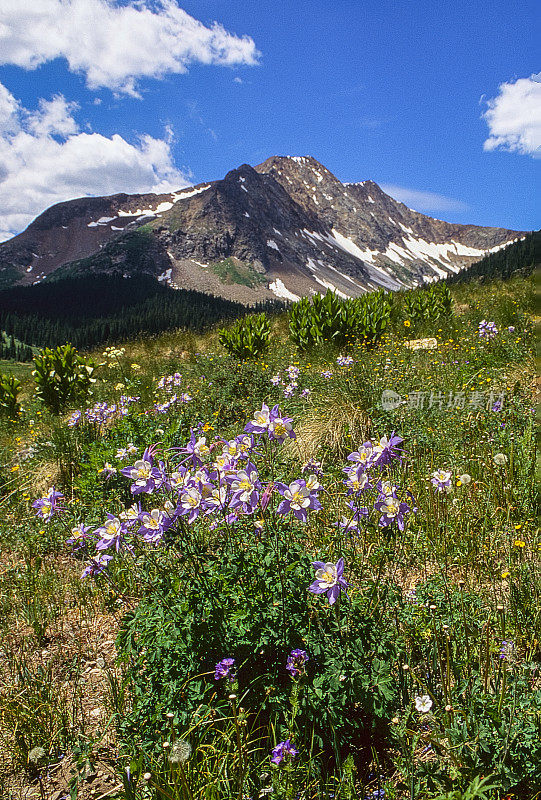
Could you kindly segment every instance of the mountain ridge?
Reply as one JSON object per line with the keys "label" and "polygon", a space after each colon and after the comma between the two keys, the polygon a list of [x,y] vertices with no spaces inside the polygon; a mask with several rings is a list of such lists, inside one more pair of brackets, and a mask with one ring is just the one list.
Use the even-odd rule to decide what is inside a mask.
{"label": "mountain ridge", "polygon": [[254,167],[244,163],[219,179],[165,194],[117,194],[106,197],[84,197],[54,205],[37,217],[22,233],[0,245],[0,285],[36,283],[52,276],[101,272],[127,275],[150,274],[176,288],[191,288],[247,303],[274,297],[291,300],[330,288],[342,296],[355,296],[377,288],[394,289],[406,288],[453,274],[479,258],[524,236],[522,231],[448,223],[414,211],[385,193],[373,180],[345,184],[311,156],[272,156]]}

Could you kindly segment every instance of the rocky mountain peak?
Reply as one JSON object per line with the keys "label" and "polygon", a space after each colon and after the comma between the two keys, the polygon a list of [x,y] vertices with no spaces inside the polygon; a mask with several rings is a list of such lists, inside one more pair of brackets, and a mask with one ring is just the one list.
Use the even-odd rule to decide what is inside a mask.
{"label": "rocky mountain peak", "polygon": [[0,245],[0,284],[38,282],[60,269],[63,274],[95,272],[150,273],[176,287],[195,288],[246,302],[276,296],[291,300],[330,288],[347,297],[380,287],[393,290],[441,278],[521,236],[517,231],[445,223],[416,212],[389,196],[373,180],[345,184],[312,156],[273,156],[255,167],[243,163],[219,180],[166,194],[126,195],[77,199],[53,206],[37,218],[22,234]]}

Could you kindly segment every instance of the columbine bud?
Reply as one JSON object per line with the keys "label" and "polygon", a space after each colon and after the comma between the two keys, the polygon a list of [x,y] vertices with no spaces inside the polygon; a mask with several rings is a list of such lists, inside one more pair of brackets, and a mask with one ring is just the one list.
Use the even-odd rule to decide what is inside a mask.
{"label": "columbine bud", "polygon": [[149,781],[151,778],[151,773],[147,772],[143,774],[143,778],[145,781]]}

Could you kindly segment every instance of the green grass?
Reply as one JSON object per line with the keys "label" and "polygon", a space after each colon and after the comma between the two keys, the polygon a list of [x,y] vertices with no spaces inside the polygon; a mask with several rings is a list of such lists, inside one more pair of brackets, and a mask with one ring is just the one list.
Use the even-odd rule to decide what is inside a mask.
{"label": "green grass", "polygon": [[266,277],[255,270],[251,265],[243,263],[234,258],[227,258],[221,261],[211,264],[209,268],[214,274],[218,276],[223,283],[228,284],[238,284],[253,288],[266,283]]}

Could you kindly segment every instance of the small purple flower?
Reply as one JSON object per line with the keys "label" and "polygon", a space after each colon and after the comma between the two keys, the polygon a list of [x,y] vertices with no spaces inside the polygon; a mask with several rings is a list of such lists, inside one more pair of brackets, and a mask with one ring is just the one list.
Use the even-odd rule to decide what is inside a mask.
{"label": "small purple flower", "polygon": [[317,476],[321,476],[322,472],[322,463],[313,459],[311,459],[302,466],[301,472],[303,475],[308,473],[313,474]]}
{"label": "small purple flower", "polygon": [[66,543],[72,546],[72,552],[75,553],[85,548],[88,541],[95,541],[96,538],[94,534],[88,532],[92,531],[90,526],[86,526],[82,523],[80,523],[71,529],[72,536],[66,540]]}
{"label": "small purple flower", "polygon": [[96,529],[94,533],[100,538],[96,545],[96,550],[105,550],[114,547],[117,552],[120,550],[124,543],[124,539],[127,533],[126,523],[122,521],[118,518],[111,514],[107,514],[107,520],[103,525]]}
{"label": "small purple flower", "polygon": [[96,558],[92,558],[90,563],[84,570],[81,575],[81,579],[89,576],[94,577],[106,571],[108,563],[112,560],[113,556],[109,554],[99,554]]}
{"label": "small purple flower", "polygon": [[500,660],[509,660],[510,656],[512,656],[514,648],[514,642],[509,640],[503,640],[502,643],[499,655]]}
{"label": "small purple flower", "polygon": [[515,326],[508,326],[508,331],[511,333],[515,332]]}
{"label": "small purple flower", "polygon": [[299,649],[294,649],[287,658],[286,669],[294,677],[299,677],[304,671],[304,666],[309,659],[309,658],[305,650]]}
{"label": "small purple flower", "polygon": [[403,451],[400,446],[404,440],[393,431],[388,439],[385,435],[378,443],[373,446],[373,450],[372,457],[373,463],[379,466],[389,465],[395,459],[401,460]]}
{"label": "small purple flower", "polygon": [[279,386],[281,382],[281,378],[280,373],[276,374],[277,375],[272,376],[271,381],[270,381],[273,386]]}
{"label": "small purple flower", "polygon": [[494,338],[498,333],[498,329],[493,321],[487,322],[486,320],[482,320],[479,324],[478,331],[480,338],[490,339]]}
{"label": "small purple flower", "polygon": [[393,524],[397,525],[400,531],[403,531],[405,527],[405,517],[411,510],[407,503],[401,502],[393,495],[385,496],[382,500],[375,503],[374,508],[380,512],[379,527],[386,527]]}
{"label": "small purple flower", "polygon": [[321,374],[322,377],[327,379],[331,378],[333,374],[332,371],[326,370],[327,371],[322,371]]}
{"label": "small purple flower", "polygon": [[503,410],[503,403],[500,399],[493,404],[491,408],[492,412],[496,412],[497,413]]}
{"label": "small purple flower", "polygon": [[345,367],[350,366],[354,363],[354,359],[350,356],[338,356],[337,360],[336,358],[336,363],[340,366]]}
{"label": "small purple flower", "polygon": [[451,492],[452,488],[452,473],[444,470],[436,470],[431,477],[431,482],[437,491],[441,493],[447,493]]}
{"label": "small purple flower", "polygon": [[99,475],[106,480],[107,480],[117,473],[117,469],[108,462],[106,462],[102,468],[98,472]]}
{"label": "small purple flower", "polygon": [[348,502],[347,504],[351,511],[349,515],[342,516],[340,521],[332,524],[342,529],[347,532],[358,532],[359,525],[362,517],[369,518],[369,513],[368,508],[356,506],[353,502]]}
{"label": "small purple flower", "polygon": [[32,507],[36,509],[36,515],[44,520],[44,521],[49,522],[53,516],[61,510],[63,510],[58,504],[59,500],[65,498],[62,493],[55,491],[54,486],[49,489],[49,490],[46,496],[38,499],[32,503]]}
{"label": "small purple flower", "polygon": [[230,678],[230,680],[233,680],[232,672],[232,668],[236,660],[232,658],[225,658],[216,664],[214,676],[215,680],[219,680],[223,678]]}
{"label": "small purple flower", "polygon": [[344,563],[344,559],[340,558],[336,564],[325,562],[313,562],[313,565],[316,569],[315,580],[309,587],[309,591],[315,594],[321,594],[326,593],[330,605],[333,605],[342,591],[347,594],[346,590],[349,584],[343,579]]}
{"label": "small purple flower", "polygon": [[80,422],[82,418],[82,412],[79,410],[72,412],[67,421],[68,427],[77,427]]}
{"label": "small purple flower", "polygon": [[289,738],[283,742],[281,742],[272,750],[271,763],[279,766],[284,759],[293,760],[298,753],[298,750],[294,747]]}

